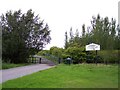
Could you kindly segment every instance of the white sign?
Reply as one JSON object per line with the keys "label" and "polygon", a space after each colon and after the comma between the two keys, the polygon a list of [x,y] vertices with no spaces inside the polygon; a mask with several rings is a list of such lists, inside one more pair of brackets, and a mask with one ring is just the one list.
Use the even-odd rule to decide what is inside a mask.
{"label": "white sign", "polygon": [[92,43],[88,45],[86,45],[86,51],[89,51],[100,50],[100,45]]}

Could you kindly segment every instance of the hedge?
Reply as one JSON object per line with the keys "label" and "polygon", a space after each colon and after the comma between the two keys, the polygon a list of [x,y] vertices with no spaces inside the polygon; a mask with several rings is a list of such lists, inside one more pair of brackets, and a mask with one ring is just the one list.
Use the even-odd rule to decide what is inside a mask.
{"label": "hedge", "polygon": [[120,50],[100,50],[102,51],[98,51],[98,54],[101,58],[102,56],[103,61],[102,59],[102,62],[107,63],[119,63],[120,59]]}

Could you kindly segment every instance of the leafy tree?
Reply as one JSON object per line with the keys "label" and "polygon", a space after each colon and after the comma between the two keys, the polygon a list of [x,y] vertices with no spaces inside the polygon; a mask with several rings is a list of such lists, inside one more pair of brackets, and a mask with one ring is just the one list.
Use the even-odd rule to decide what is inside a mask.
{"label": "leafy tree", "polygon": [[101,45],[101,49],[106,50],[110,50],[114,49],[114,43],[115,39],[116,35],[115,37],[116,33],[116,23],[115,19],[112,18],[111,22],[110,22],[108,17],[105,17],[104,19],[100,17],[99,13],[98,16],[93,18],[92,23],[91,21],[92,27],[92,42],[97,43]]}
{"label": "leafy tree", "polygon": [[51,54],[57,57],[61,57],[63,52],[63,49],[61,48],[59,48],[55,46],[54,46],[50,48],[50,54]]}
{"label": "leafy tree", "polygon": [[2,50],[2,54],[3,60],[8,61],[8,60],[13,63],[20,63],[27,62],[27,59],[29,56],[34,54],[40,50],[42,50],[43,49],[45,45],[49,43],[51,39],[50,37],[50,33],[49,26],[42,21],[40,19],[38,15],[36,17],[34,14],[31,9],[27,11],[27,13],[22,14],[21,10],[15,11],[16,12],[9,11],[5,14],[1,15],[0,22],[2,25],[2,41],[3,41],[2,45],[3,49]]}

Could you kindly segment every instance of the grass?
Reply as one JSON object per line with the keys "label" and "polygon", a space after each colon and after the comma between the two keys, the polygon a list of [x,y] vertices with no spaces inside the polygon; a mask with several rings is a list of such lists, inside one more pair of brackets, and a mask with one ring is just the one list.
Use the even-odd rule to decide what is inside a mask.
{"label": "grass", "polygon": [[0,84],[0,90],[2,90],[2,84]]}
{"label": "grass", "polygon": [[18,64],[8,63],[2,63],[2,67],[0,67],[0,69],[7,69],[17,67],[29,65],[31,64],[26,63],[22,64]]}
{"label": "grass", "polygon": [[104,65],[100,64],[96,66],[95,64],[88,64],[70,65],[71,66],[62,64],[48,70],[44,70],[36,73],[19,78],[13,80],[9,80],[9,81],[3,83],[2,86],[4,88],[118,88],[118,66],[116,65]]}

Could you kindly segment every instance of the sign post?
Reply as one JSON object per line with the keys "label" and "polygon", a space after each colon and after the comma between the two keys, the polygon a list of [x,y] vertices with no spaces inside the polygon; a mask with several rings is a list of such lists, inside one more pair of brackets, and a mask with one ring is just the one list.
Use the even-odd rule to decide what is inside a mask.
{"label": "sign post", "polygon": [[[92,44],[86,45],[86,51],[96,51],[96,57],[97,55],[97,51],[100,50],[100,45],[94,43],[90,43]],[[96,65],[97,63],[97,56],[96,58]]]}

